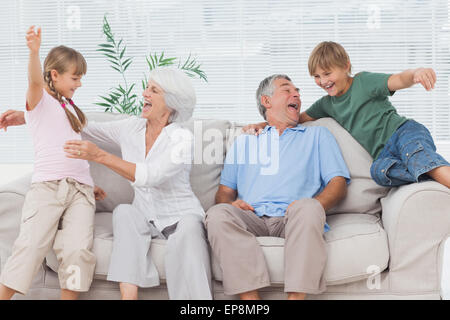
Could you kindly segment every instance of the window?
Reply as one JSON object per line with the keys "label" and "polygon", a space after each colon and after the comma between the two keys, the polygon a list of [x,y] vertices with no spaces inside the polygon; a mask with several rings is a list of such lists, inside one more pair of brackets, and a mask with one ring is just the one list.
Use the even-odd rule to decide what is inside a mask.
{"label": "window", "polygon": [[[400,114],[415,119],[429,128],[442,154],[450,160],[450,0],[412,1],[342,1],[256,0],[128,1],[109,0],[49,1],[16,0],[3,2],[0,14],[0,28],[3,38],[0,44],[0,113],[9,108],[23,108],[27,81],[28,50],[24,38],[26,29],[31,25],[43,26],[41,62],[52,47],[62,44],[78,49],[88,60],[88,73],[83,79],[83,87],[78,90],[73,100],[85,111],[103,110],[93,104],[100,101],[98,97],[122,80],[96,49],[104,40],[101,30],[103,16],[106,12],[116,38],[124,38],[128,54],[135,61],[127,72],[129,81],[138,82],[136,94],[141,94],[140,81],[147,72],[145,58],[150,53],[165,51],[166,55],[186,58],[191,53],[197,57],[208,77],[208,83],[198,80],[194,80],[198,101],[194,117],[227,119],[244,123],[262,121],[255,103],[255,92],[260,80],[273,73],[287,73],[300,89],[304,110],[324,93],[314,83],[307,70],[307,60],[314,46],[325,39],[340,42],[349,53],[354,72],[365,71],[393,73],[422,66],[434,68],[438,76],[435,90],[427,92],[419,85],[396,93],[391,99]],[[8,129],[8,134],[0,133],[0,163],[33,163],[31,139],[26,127]]]}

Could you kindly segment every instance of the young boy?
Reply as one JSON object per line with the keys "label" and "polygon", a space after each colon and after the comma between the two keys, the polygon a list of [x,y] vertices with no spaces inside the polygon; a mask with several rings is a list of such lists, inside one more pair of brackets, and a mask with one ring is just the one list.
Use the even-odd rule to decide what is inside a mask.
{"label": "young boy", "polygon": [[[435,72],[431,69],[420,68],[391,75],[378,73],[362,72],[351,78],[351,63],[348,55],[342,46],[334,42],[321,42],[312,52],[309,58],[308,65],[310,75],[314,77],[316,84],[326,91],[327,95],[318,100],[307,110],[300,115],[299,123],[311,121],[324,117],[332,117],[354,137],[369,153],[374,159],[370,170],[372,178],[379,184],[385,186],[397,186],[429,179],[430,177],[450,189],[450,164],[443,157],[436,153],[436,148],[430,133],[424,126],[410,119],[400,116],[388,99],[397,90],[407,88],[419,82],[428,91],[434,88],[436,80]],[[259,129],[267,124],[261,123],[254,126],[249,126],[249,129]]]}

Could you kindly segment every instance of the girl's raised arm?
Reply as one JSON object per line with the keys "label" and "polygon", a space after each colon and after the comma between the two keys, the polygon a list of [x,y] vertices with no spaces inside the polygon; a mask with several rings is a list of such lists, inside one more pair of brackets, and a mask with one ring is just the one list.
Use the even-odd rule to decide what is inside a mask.
{"label": "girl's raised arm", "polygon": [[41,28],[37,28],[37,34],[34,30],[34,26],[31,26],[28,30],[26,35],[27,45],[30,51],[29,54],[28,77],[27,104],[27,110],[32,111],[41,99],[43,94],[42,90],[45,83],[43,78],[41,65],[39,57],[39,50],[41,42]]}

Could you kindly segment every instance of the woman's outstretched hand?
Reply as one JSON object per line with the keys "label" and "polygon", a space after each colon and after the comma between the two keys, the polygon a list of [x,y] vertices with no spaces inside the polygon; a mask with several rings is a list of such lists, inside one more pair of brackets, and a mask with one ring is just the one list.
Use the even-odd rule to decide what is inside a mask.
{"label": "woman's outstretched hand", "polygon": [[25,112],[14,110],[7,110],[7,111],[0,115],[0,130],[4,129],[5,133],[7,131],[7,127],[12,126],[18,126],[23,125],[25,124],[24,113]]}
{"label": "woman's outstretched hand", "polygon": [[95,144],[89,141],[81,140],[70,140],[65,142],[64,149],[68,158],[88,160],[97,161],[101,155],[103,151]]}

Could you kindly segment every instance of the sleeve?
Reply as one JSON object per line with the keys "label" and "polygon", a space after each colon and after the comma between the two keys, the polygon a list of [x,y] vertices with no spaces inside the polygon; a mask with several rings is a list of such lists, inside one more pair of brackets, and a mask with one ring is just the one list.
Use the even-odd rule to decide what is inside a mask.
{"label": "sleeve", "polygon": [[155,187],[165,182],[183,171],[186,167],[190,168],[191,166],[193,154],[193,135],[189,130],[180,128],[169,134],[167,146],[168,146],[160,157],[152,158],[148,161],[140,163],[136,163],[135,180],[131,185],[134,187]]}
{"label": "sleeve", "polygon": [[221,184],[230,188],[237,191],[237,178],[238,168],[237,159],[238,145],[240,145],[239,141],[243,141],[242,140],[241,136],[238,136],[227,153],[225,158],[224,167],[221,174],[220,183]]}
{"label": "sleeve", "polygon": [[323,97],[312,104],[306,111],[307,115],[313,118],[318,119],[326,117],[329,117],[329,114],[325,111],[323,100],[326,97]]}
{"label": "sleeve", "polygon": [[120,145],[121,133],[123,129],[130,126],[130,119],[126,119],[122,120],[104,122],[88,121],[87,125],[82,132],[82,137],[94,142],[94,143],[111,144],[118,146]]}
{"label": "sleeve", "polygon": [[362,72],[360,75],[362,83],[363,88],[367,88],[367,93],[370,97],[377,98],[383,98],[394,95],[395,91],[389,91],[388,86],[388,79],[393,74]]}
{"label": "sleeve", "polygon": [[321,127],[319,135],[319,152],[320,170],[321,178],[323,186],[326,186],[334,177],[341,176],[345,178],[348,185],[350,182],[350,174],[346,164],[344,160],[340,149],[334,137],[330,131],[326,127]]}

